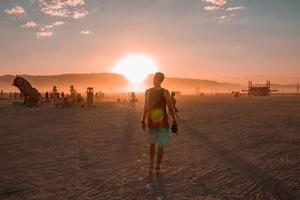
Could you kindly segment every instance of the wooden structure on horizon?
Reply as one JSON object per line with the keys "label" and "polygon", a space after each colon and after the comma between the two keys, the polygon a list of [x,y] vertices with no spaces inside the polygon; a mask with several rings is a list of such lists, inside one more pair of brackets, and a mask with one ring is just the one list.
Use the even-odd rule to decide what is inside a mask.
{"label": "wooden structure on horizon", "polygon": [[267,80],[266,85],[267,86],[253,86],[253,85],[252,81],[248,81],[248,90],[241,90],[244,92],[248,92],[248,95],[251,96],[268,96],[273,92],[277,92],[277,90],[271,90],[271,84],[270,80]]}

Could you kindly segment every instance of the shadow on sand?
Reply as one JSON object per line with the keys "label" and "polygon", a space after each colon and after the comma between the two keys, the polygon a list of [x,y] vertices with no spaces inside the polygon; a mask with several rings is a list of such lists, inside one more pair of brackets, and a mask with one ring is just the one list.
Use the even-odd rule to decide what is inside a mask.
{"label": "shadow on sand", "polygon": [[295,191],[288,187],[286,183],[275,177],[270,174],[265,170],[260,169],[256,166],[251,163],[244,160],[240,157],[232,152],[225,149],[221,146],[215,142],[210,139],[206,134],[200,131],[194,127],[186,120],[182,119],[181,123],[183,126],[191,136],[198,140],[217,153],[222,160],[228,165],[231,166],[239,171],[241,175],[257,184],[260,187],[266,192],[272,194],[274,198],[282,200],[294,200],[299,199],[299,194]]}
{"label": "shadow on sand", "polygon": [[168,198],[165,189],[165,183],[164,176],[162,175],[158,176],[154,176],[148,177],[148,185],[149,189],[148,198],[150,200],[168,200]]}
{"label": "shadow on sand", "polygon": [[123,134],[120,139],[120,143],[119,152],[123,154],[124,154],[125,151],[127,153],[130,152],[129,146],[130,148],[130,142],[132,141],[133,135],[134,135],[136,131],[135,126],[137,119],[137,114],[135,110],[129,108],[125,119],[123,119],[127,121],[126,127],[125,125]]}

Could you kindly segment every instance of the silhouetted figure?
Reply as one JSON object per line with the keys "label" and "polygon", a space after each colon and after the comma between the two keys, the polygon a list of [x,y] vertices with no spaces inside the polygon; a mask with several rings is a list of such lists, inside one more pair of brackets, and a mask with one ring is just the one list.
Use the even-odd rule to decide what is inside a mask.
{"label": "silhouetted figure", "polygon": [[59,94],[56,86],[53,86],[52,92],[51,95],[51,99],[54,104],[55,107],[58,107],[59,105]]}
{"label": "silhouetted figure", "polygon": [[129,98],[129,105],[133,107],[135,107],[135,105],[137,101],[136,96],[134,92],[131,92]]}
{"label": "silhouetted figure", "polygon": [[80,107],[84,107],[84,99],[79,92],[78,94],[77,92],[77,96],[76,99],[78,104],[82,106]]}
{"label": "silhouetted figure", "polygon": [[76,91],[73,85],[71,85],[70,88],[70,96],[72,103],[75,103],[76,101]]}
{"label": "silhouetted figure", "polygon": [[[158,147],[158,151],[156,167],[156,175],[160,175],[160,166],[163,156],[163,148],[169,144],[169,125],[168,120],[167,107],[170,114],[173,119],[172,131],[177,133],[178,128],[177,127],[176,118],[173,106],[171,100],[169,91],[161,87],[161,85],[164,80],[164,74],[159,72],[154,75],[153,81],[154,87],[148,89],[145,93],[145,102],[142,122],[141,120],[143,130],[146,130],[146,125],[147,127],[148,137],[150,145],[149,148],[150,154],[150,158],[149,175],[152,175],[154,167],[155,144],[156,146],[156,143]],[[147,126],[145,121],[145,120],[147,120]]]}
{"label": "silhouetted figure", "polygon": [[49,94],[48,90],[45,94],[45,98],[48,102],[49,100]]}
{"label": "silhouetted figure", "polygon": [[71,107],[71,102],[69,101],[69,97],[64,95],[64,97],[62,97],[61,103],[61,107]]}
{"label": "silhouetted figure", "polygon": [[176,114],[179,112],[176,106],[177,100],[176,102],[175,96],[176,94],[173,90],[171,93],[171,102],[173,106],[175,113]]}

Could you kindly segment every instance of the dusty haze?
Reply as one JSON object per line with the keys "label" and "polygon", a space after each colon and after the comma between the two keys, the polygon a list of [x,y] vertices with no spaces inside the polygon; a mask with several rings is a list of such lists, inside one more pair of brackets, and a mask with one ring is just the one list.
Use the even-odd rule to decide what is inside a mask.
{"label": "dusty haze", "polygon": [[[77,91],[84,92],[88,86],[94,87],[94,91],[100,91],[108,93],[123,92],[135,91],[140,92],[147,88],[152,86],[152,74],[142,84],[132,84],[122,75],[111,73],[95,73],[93,74],[74,74],[52,75],[41,75],[37,76],[29,75],[20,75],[30,81],[32,85],[42,92],[51,91],[54,85],[58,87],[59,91],[68,92],[70,85],[74,85]],[[190,94],[195,93],[195,88],[199,86],[200,92],[209,93],[229,93],[234,90],[239,91],[243,89],[247,89],[247,79],[244,85],[229,83],[224,83],[211,80],[192,79],[184,78],[166,77],[163,85],[170,90],[180,91],[184,94]],[[0,89],[7,91],[19,91],[11,85],[15,76],[13,75],[6,75],[4,76],[0,76]],[[272,83],[272,89],[276,89],[280,92],[296,92],[296,84],[287,85],[283,85]],[[256,84],[265,84],[264,82]]]}

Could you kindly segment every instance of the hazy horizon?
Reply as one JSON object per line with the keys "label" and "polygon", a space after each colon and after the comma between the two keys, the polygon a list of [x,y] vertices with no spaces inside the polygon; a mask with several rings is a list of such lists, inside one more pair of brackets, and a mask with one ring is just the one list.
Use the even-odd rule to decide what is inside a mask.
{"label": "hazy horizon", "polygon": [[[51,75],[44,76],[26,75],[20,75],[28,80],[31,84],[41,92],[51,91],[53,86],[57,86],[58,90],[68,93],[70,89],[70,85],[74,86],[76,90],[82,92],[86,91],[87,87],[93,87],[95,91],[101,91],[105,93],[125,93],[133,91],[136,92],[144,92],[147,88],[153,87],[152,76],[148,75],[143,82],[137,83],[132,82],[123,75],[114,73],[91,73],[87,74],[73,74]],[[183,94],[194,94],[197,87],[202,92],[211,94],[212,93],[225,93],[229,94],[233,91],[241,91],[248,88],[248,82],[246,81],[242,84],[238,84],[226,82],[220,82],[213,80],[194,79],[178,77],[170,77],[166,76],[162,86],[171,91],[179,91]],[[296,83],[290,84],[282,84],[271,81],[271,88],[280,92],[295,93],[297,88]],[[18,91],[18,89],[11,85],[15,77],[13,74],[9,76],[0,76],[0,89],[4,89],[6,91]],[[254,85],[266,85],[266,80],[259,82],[253,82]]]}
{"label": "hazy horizon", "polygon": [[[286,85],[296,84],[300,82],[300,77],[294,76],[295,77],[290,77],[289,81],[281,81],[283,80],[279,78],[281,77],[267,76],[262,76],[264,75],[257,76],[253,76],[235,77],[235,80],[233,77],[229,77],[229,79],[225,80],[211,79],[207,79],[199,77],[192,78],[192,77],[173,76],[169,76],[166,73],[166,77],[171,78],[192,79],[198,80],[202,80],[215,81],[221,83],[227,83],[238,84],[243,86],[247,85],[249,80],[253,81],[255,85],[256,84],[265,84],[266,80],[271,80],[271,83],[277,84]],[[73,75],[79,75],[100,74],[106,74],[104,73],[111,74],[117,74],[123,76],[125,76],[124,75],[113,72],[93,72],[79,73],[75,73],[69,72],[71,73],[51,74],[30,74],[26,73],[10,74],[0,74],[0,76],[7,76],[5,75],[13,76],[20,75],[20,76],[24,75],[33,76],[54,76]]]}

